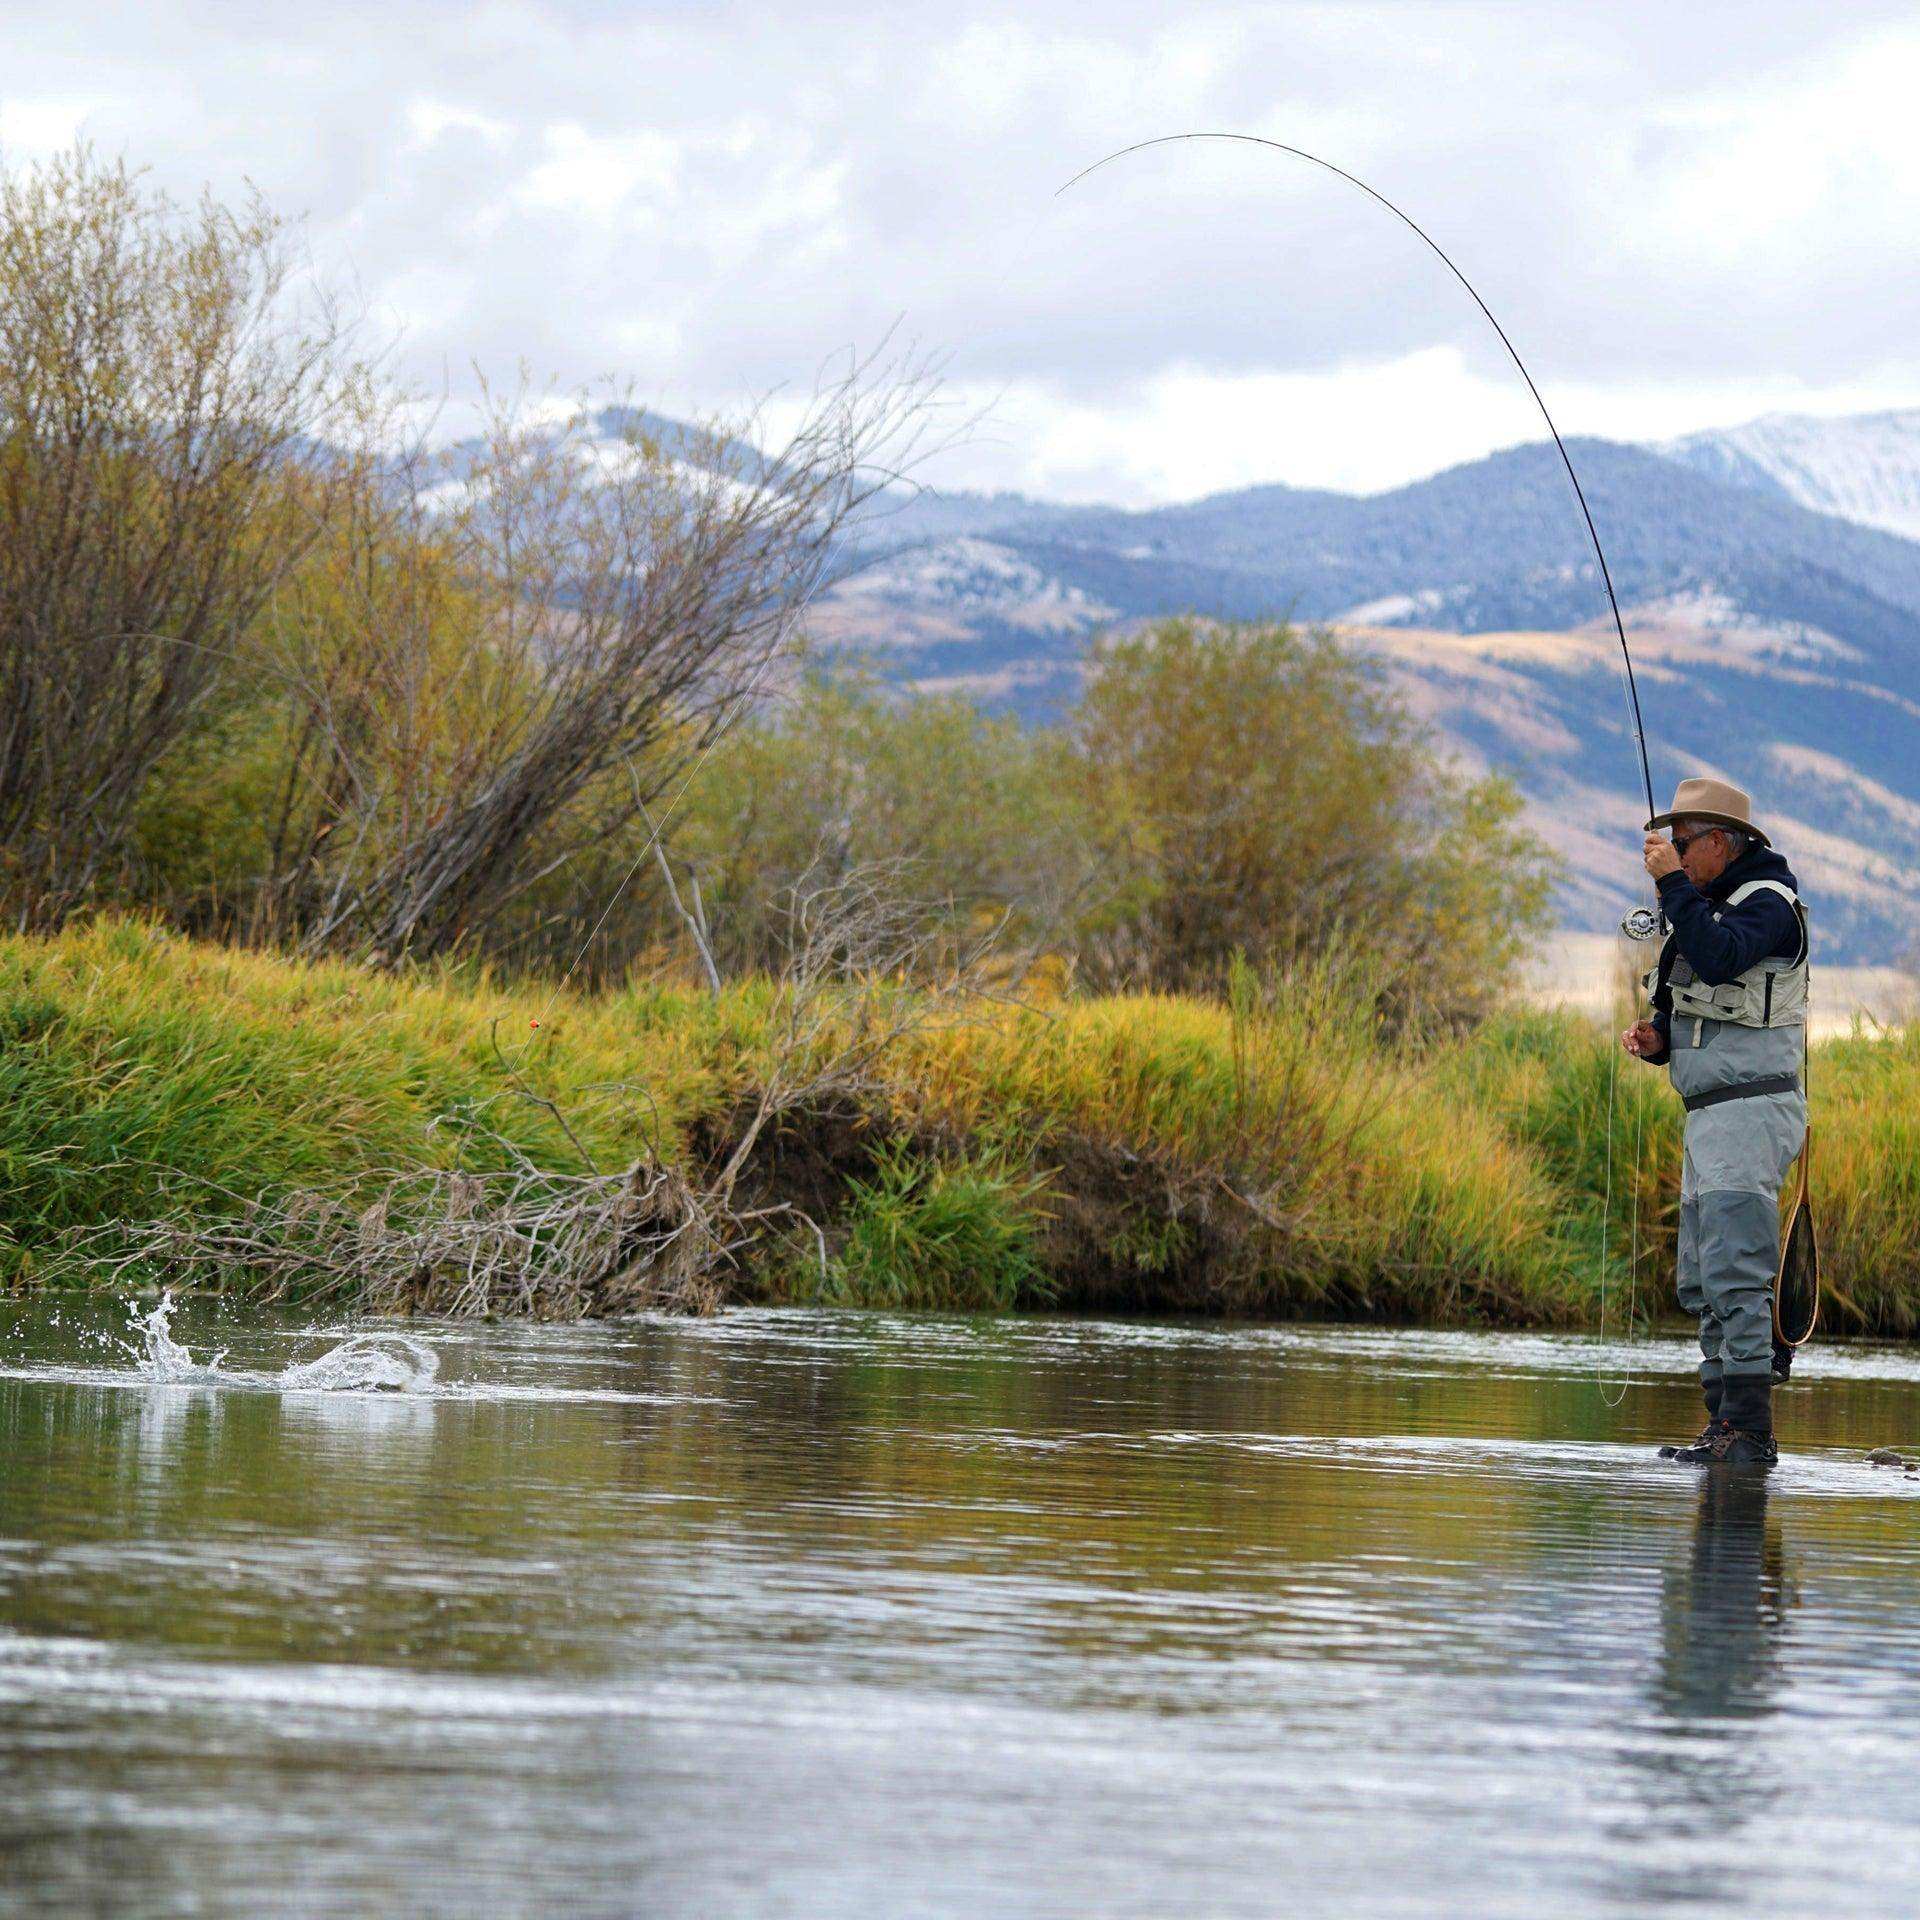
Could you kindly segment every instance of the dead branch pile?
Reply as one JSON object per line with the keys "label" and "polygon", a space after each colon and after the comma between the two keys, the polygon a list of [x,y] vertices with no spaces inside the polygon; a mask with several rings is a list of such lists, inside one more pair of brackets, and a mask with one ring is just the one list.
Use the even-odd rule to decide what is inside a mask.
{"label": "dead branch pile", "polygon": [[249,1202],[234,1216],[209,1220],[178,1212],[122,1233],[112,1254],[96,1251],[93,1266],[107,1279],[139,1267],[259,1300],[333,1301],[375,1313],[437,1312],[455,1316],[508,1315],[560,1319],[657,1309],[704,1314],[720,1304],[720,1275],[754,1224],[716,1211],[701,1193],[670,1167],[645,1161],[620,1174],[555,1174],[523,1160],[506,1172],[487,1174],[440,1170],[396,1171],[369,1206],[315,1193]]}

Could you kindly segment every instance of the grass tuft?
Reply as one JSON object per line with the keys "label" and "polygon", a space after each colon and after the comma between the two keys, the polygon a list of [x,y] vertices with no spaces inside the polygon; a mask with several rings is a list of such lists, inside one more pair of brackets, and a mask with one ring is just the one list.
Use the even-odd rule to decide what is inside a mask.
{"label": "grass tuft", "polygon": [[1039,1258],[1045,1180],[992,1161],[945,1162],[923,1158],[903,1141],[883,1149],[872,1178],[850,1181],[840,1252],[830,1266],[822,1299],[882,1307],[994,1312],[1046,1304],[1051,1299]]}

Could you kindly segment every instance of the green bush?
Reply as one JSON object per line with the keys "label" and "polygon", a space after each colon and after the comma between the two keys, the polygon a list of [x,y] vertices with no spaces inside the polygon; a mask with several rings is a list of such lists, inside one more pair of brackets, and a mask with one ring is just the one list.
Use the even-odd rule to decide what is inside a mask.
{"label": "green bush", "polygon": [[993,1161],[947,1162],[925,1159],[897,1142],[883,1152],[871,1179],[851,1182],[844,1243],[822,1289],[827,1298],[881,1307],[997,1312],[1044,1303],[1047,1294],[1037,1252],[1045,1181]]}

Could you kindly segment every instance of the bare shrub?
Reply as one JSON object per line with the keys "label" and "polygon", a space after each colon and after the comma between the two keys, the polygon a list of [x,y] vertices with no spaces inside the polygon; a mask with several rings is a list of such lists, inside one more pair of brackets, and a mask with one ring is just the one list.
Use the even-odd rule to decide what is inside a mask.
{"label": "bare shrub", "polygon": [[[866,359],[822,381],[777,453],[755,451],[748,421],[663,443],[629,410],[575,411],[557,424],[521,390],[495,403],[483,445],[447,460],[416,458],[383,506],[368,511],[329,576],[306,583],[326,610],[290,608],[284,676],[295,689],[304,819],[288,823],[276,887],[305,947],[420,959],[485,940],[514,901],[557,868],[634,828],[649,804],[671,793],[766,677],[801,612],[832,567],[846,523],[920,447],[934,392],[924,367]],[[305,640],[319,626],[341,639],[317,655]]]}
{"label": "bare shrub", "polygon": [[329,306],[292,299],[295,262],[286,227],[255,198],[232,211],[207,198],[187,210],[82,147],[34,171],[0,174],[0,885],[21,922],[54,920],[91,892],[125,852],[133,809],[154,766],[186,730],[275,584],[316,535],[326,483],[315,467],[296,479],[292,461],[355,410],[365,383]]}

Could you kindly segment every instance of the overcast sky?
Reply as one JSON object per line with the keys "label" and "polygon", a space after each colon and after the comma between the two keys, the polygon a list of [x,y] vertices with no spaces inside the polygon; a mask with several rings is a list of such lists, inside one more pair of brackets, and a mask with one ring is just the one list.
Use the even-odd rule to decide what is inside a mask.
{"label": "overcast sky", "polygon": [[1374,490],[1538,433],[1524,390],[1465,294],[1405,230],[1347,185],[1252,147],[1178,145],[1120,162],[1056,201],[1063,180],[1115,146],[1195,127],[1254,132],[1319,151],[1398,200],[1455,255],[1528,359],[1563,428],[1644,439],[1786,409],[1831,412],[1920,404],[1920,19],[1909,4],[1467,4],[928,7],[349,4],[0,4],[0,152],[16,167],[82,134],[182,189],[256,182],[280,208],[302,214],[321,269],[351,281],[413,378],[460,393],[523,362],[568,384],[618,376],[666,411],[704,410],[807,379],[834,349],[873,343],[889,326],[947,357],[951,391],[994,411],[941,477],[1068,498],[1148,502],[1263,481]]}

